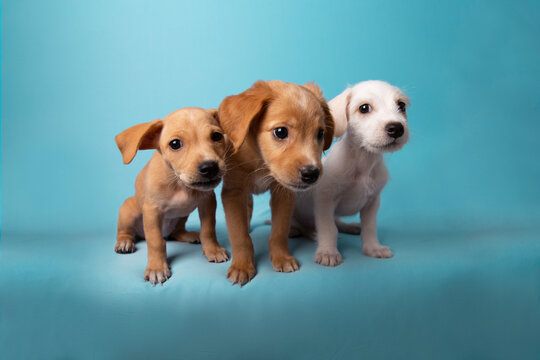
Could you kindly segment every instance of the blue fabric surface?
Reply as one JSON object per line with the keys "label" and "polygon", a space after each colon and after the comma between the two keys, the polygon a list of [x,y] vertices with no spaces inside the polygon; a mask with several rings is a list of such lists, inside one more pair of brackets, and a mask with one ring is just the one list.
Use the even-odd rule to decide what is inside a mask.
{"label": "blue fabric surface", "polygon": [[[1,214],[0,265],[0,359],[214,359],[538,359],[540,355],[540,171],[538,135],[540,131],[540,29],[538,1],[341,1],[149,1],[142,0],[48,1],[8,0],[1,2]],[[412,139],[401,151],[386,158],[392,179],[383,192],[379,221],[379,237],[396,255],[385,261],[362,256],[360,239],[341,234],[339,246],[346,262],[334,269],[312,263],[316,244],[304,239],[292,239],[289,246],[303,267],[295,274],[274,273],[268,258],[268,194],[256,197],[253,228],[258,274],[245,288],[232,287],[225,277],[228,264],[207,264],[198,245],[167,243],[173,277],[162,286],[153,287],[143,281],[146,258],[146,243],[138,243],[136,254],[114,254],[116,214],[123,200],[132,194],[135,177],[150,157],[151,151],[139,153],[132,164],[124,167],[113,136],[132,125],[156,119],[184,106],[216,107],[225,96],[243,91],[258,79],[319,83],[329,100],[349,85],[365,79],[383,79],[402,88],[412,100],[408,113]],[[230,250],[221,204],[217,207],[218,240]],[[199,227],[195,213],[187,223],[192,230]]]}
{"label": "blue fabric surface", "polygon": [[[354,236],[341,236],[340,248],[346,260],[337,268],[323,267],[312,262],[315,244],[305,239],[291,239],[291,248],[302,264],[301,270],[290,275],[272,271],[266,244],[268,226],[257,226],[252,233],[255,242],[258,274],[253,281],[241,289],[230,285],[225,276],[228,264],[210,264],[202,255],[199,245],[167,242],[173,277],[162,286],[153,287],[142,279],[146,261],[146,245],[138,242],[136,254],[122,255],[113,253],[114,237],[110,234],[58,236],[34,235],[4,237],[0,256],[1,296],[0,351],[3,359],[107,359],[111,358],[244,359],[300,358],[305,359],[511,359],[536,359],[540,353],[540,244],[536,227],[522,225],[516,228],[494,226],[476,227],[430,227],[419,230],[414,223],[381,228],[382,241],[392,247],[396,257],[385,261],[362,256],[360,242]],[[218,232],[221,239],[226,238],[222,221]]]}

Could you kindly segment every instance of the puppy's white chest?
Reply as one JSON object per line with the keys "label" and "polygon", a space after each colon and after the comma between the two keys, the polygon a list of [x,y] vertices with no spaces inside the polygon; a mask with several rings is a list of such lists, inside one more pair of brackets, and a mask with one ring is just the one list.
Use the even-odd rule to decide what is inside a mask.
{"label": "puppy's white chest", "polygon": [[183,217],[188,215],[195,210],[198,204],[195,198],[185,191],[176,191],[171,197],[162,204],[165,219],[166,218],[170,218]]}
{"label": "puppy's white chest", "polygon": [[359,212],[373,196],[377,194],[378,187],[373,177],[366,175],[358,175],[354,180],[353,184],[341,194],[339,202],[336,208],[336,215],[341,216],[353,215]]}

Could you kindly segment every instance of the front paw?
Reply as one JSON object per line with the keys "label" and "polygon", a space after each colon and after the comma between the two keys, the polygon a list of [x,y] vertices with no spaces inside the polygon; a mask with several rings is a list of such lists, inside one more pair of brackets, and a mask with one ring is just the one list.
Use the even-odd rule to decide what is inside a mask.
{"label": "front paw", "polygon": [[182,242],[184,242],[194,244],[199,244],[200,242],[200,233],[195,231],[190,231],[192,232],[185,232],[178,235],[176,235],[175,240]]}
{"label": "front paw", "polygon": [[393,257],[393,254],[391,250],[386,246],[381,245],[380,243],[375,243],[377,244],[364,244],[363,247],[363,253],[368,256],[376,258],[389,258]]}
{"label": "front paw", "polygon": [[281,255],[279,256],[275,256],[271,258],[271,260],[274,270],[278,272],[292,272],[296,271],[300,268],[300,264],[299,263],[293,256],[289,255]]}
{"label": "front paw", "polygon": [[232,263],[227,272],[227,277],[233,285],[236,284],[242,286],[249,282],[256,274],[256,270],[253,264],[240,265]]}
{"label": "front paw", "polygon": [[209,262],[213,262],[218,263],[225,262],[229,260],[229,255],[228,253],[223,247],[219,246],[214,246],[216,247],[212,247],[204,249],[203,250],[203,254],[205,255]]}
{"label": "front paw", "polygon": [[131,240],[117,240],[117,242],[115,245],[115,252],[123,254],[128,253],[133,253],[135,250],[135,245],[133,241]]}
{"label": "front paw", "polygon": [[334,267],[340,265],[343,261],[342,257],[338,250],[336,249],[334,250],[317,250],[314,260],[315,262],[324,266],[329,266]]}
{"label": "front paw", "polygon": [[168,264],[164,263],[159,266],[154,266],[148,265],[145,271],[144,280],[149,281],[152,285],[156,285],[158,283],[163,284],[166,280],[170,278],[171,274]]}

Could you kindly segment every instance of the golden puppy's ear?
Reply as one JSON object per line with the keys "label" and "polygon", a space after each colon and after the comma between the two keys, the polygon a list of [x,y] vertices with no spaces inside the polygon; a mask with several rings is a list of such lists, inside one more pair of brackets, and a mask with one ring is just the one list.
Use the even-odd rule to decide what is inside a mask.
{"label": "golden puppy's ear", "polygon": [[158,119],[153,121],[133,126],[124,131],[115,137],[117,146],[122,154],[124,164],[129,164],[135,156],[138,150],[155,149],[159,148],[159,140],[163,124],[162,120]]}
{"label": "golden puppy's ear", "polygon": [[335,127],[334,120],[326,100],[323,96],[323,92],[318,85],[312,82],[310,82],[303,85],[306,88],[311,92],[318,98],[321,103],[325,115],[324,144],[324,150],[327,150],[331,145],[333,140]]}
{"label": "golden puppy's ear", "polygon": [[309,82],[303,85],[306,88],[316,96],[320,100],[325,100],[323,97],[323,92],[320,88],[319,85],[313,82]]}
{"label": "golden puppy's ear", "polygon": [[323,110],[325,114],[325,120],[324,141],[324,145],[323,150],[327,150],[332,145],[333,139],[335,135],[335,125],[334,120],[327,103],[324,101],[323,103],[322,101]]}
{"label": "golden puppy's ear", "polygon": [[218,121],[226,134],[229,136],[234,148],[235,153],[243,143],[248,133],[251,124],[262,115],[267,105],[272,99],[272,91],[269,85],[263,81],[257,81],[252,86],[241,94],[229,96],[223,100],[218,109]]}
{"label": "golden puppy's ear", "polygon": [[345,133],[349,119],[348,107],[349,105],[351,94],[351,88],[348,88],[329,102],[328,104],[335,123],[334,136],[339,137]]}

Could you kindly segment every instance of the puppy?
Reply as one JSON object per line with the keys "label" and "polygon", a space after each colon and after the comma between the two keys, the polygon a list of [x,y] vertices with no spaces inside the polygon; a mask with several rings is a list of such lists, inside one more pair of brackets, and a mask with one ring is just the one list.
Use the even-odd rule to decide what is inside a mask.
{"label": "puppy", "polygon": [[[394,256],[389,248],[380,244],[376,232],[376,219],[380,201],[380,193],[390,177],[383,159],[383,154],[401,149],[408,139],[409,134],[406,110],[409,100],[400,89],[382,81],[366,81],[349,88],[328,103],[335,122],[335,137],[346,134],[333,146],[323,161],[325,172],[316,188],[297,197],[292,223],[291,235],[303,235],[311,238],[316,237],[318,244],[315,259],[317,263],[328,266],[337,266],[343,261],[337,247],[338,232],[362,235],[363,251],[368,257],[387,258]],[[338,217],[352,215],[360,212],[362,229],[359,223],[344,224]]]}
{"label": "puppy", "polygon": [[227,276],[233,284],[244,285],[255,276],[254,251],[252,241],[249,235],[249,226],[252,208],[252,194],[259,194],[270,190],[271,194],[270,204],[272,217],[272,226],[269,242],[270,258],[275,271],[290,272],[298,270],[300,264],[288,251],[288,234],[291,216],[294,206],[295,192],[306,190],[315,184],[322,170],[321,161],[321,152],[330,146],[333,138],[333,121],[327,105],[317,85],[309,84],[303,86],[279,81],[257,81],[252,87],[240,94],[225,98],[219,107],[218,118],[222,127],[233,143],[234,152],[227,160],[227,172],[224,177],[222,198],[233,257]]}
{"label": "puppy", "polygon": [[[133,126],[116,136],[116,142],[126,164],[130,163],[138,150],[156,149],[151,159],[137,177],[135,185],[135,196],[129,197],[122,205],[119,212],[117,239],[115,251],[119,253],[130,253],[135,250],[134,237],[146,238],[148,249],[148,262],[143,279],[153,284],[165,282],[171,276],[167,262],[165,237],[184,242],[196,243],[201,242],[203,254],[212,262],[223,262],[228,260],[228,253],[217,243],[215,231],[215,220],[216,200],[213,190],[221,181],[225,164],[223,160],[229,145],[216,119],[217,110],[206,110],[199,108],[184,108],[170,114],[163,119]],[[188,216],[198,207],[202,232],[187,232],[185,226]]]}

